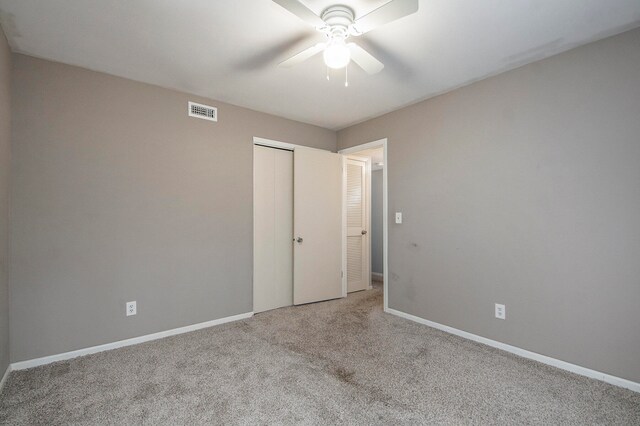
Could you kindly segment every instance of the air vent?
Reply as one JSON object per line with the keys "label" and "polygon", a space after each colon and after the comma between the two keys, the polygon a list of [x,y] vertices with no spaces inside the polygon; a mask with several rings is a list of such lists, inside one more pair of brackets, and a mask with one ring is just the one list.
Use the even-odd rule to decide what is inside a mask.
{"label": "air vent", "polygon": [[205,105],[192,102],[188,102],[188,114],[189,116],[207,120],[217,122],[217,108]]}

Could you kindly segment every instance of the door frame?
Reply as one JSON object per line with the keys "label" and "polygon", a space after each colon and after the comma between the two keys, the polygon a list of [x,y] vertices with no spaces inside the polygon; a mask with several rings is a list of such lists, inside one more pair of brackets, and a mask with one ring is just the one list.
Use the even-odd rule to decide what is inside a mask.
{"label": "door frame", "polygon": [[[388,205],[388,142],[387,138],[383,138],[371,142],[339,150],[338,153],[343,155],[353,154],[363,150],[381,147],[383,148],[383,269],[383,308],[386,313],[388,310],[388,287],[389,283],[388,252],[388,222],[389,218]],[[342,254],[343,260],[343,271],[346,271],[346,241],[345,237],[346,233],[343,232]],[[346,274],[343,274],[343,295],[346,296]],[[343,183],[347,180],[343,171]],[[343,191],[346,190],[344,183],[343,185]],[[370,222],[370,214],[368,219]]]}
{"label": "door frame", "polygon": [[268,147],[283,149],[287,150],[294,151],[296,147],[302,147],[302,146],[289,143],[272,140],[259,137],[253,137],[253,145],[260,145]]}

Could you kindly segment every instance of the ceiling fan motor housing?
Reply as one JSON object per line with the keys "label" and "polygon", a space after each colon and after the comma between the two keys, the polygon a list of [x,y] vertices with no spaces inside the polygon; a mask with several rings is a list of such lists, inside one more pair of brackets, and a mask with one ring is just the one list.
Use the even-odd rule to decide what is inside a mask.
{"label": "ceiling fan motor housing", "polygon": [[349,35],[349,30],[354,20],[354,14],[353,10],[346,6],[342,5],[335,5],[326,9],[322,14],[321,19],[327,24],[327,28],[323,29],[327,34],[329,38],[333,40],[337,39],[342,40],[346,39]]}

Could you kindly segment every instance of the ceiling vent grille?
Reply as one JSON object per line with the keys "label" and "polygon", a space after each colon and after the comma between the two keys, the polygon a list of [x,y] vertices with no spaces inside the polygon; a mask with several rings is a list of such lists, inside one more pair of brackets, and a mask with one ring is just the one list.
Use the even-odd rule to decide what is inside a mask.
{"label": "ceiling vent grille", "polygon": [[192,102],[188,102],[188,114],[189,116],[207,120],[217,122],[217,108],[206,105],[196,103]]}

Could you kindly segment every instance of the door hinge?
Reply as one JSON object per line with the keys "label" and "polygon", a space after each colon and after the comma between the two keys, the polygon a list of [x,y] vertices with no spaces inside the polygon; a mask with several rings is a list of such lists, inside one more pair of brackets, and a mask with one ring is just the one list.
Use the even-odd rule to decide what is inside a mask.
{"label": "door hinge", "polygon": [[345,277],[344,276],[344,274],[342,270],[341,272],[341,278]]}

